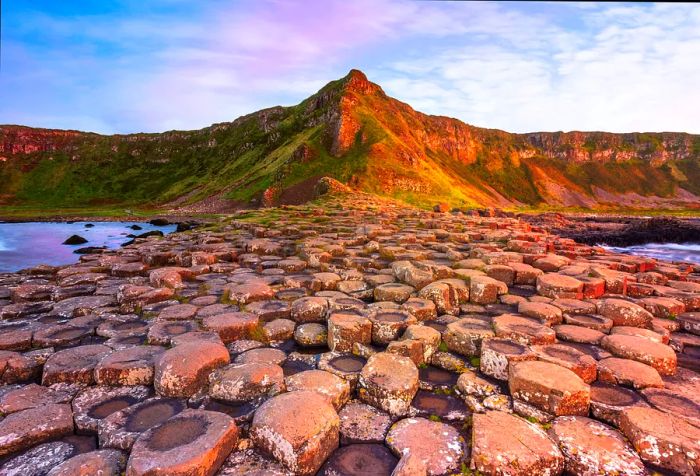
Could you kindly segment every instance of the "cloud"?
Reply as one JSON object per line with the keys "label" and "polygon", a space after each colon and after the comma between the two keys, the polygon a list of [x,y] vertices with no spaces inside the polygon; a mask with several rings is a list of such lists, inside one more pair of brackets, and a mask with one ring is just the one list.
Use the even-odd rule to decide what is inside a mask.
{"label": "cloud", "polygon": [[174,128],[198,128],[277,104],[293,105],[354,66],[362,69],[392,95],[425,112],[453,116],[473,124],[521,132],[535,130],[681,130],[700,132],[694,105],[699,104],[700,58],[700,7],[692,5],[574,4],[451,2],[412,2],[397,0],[319,1],[283,0],[195,3],[178,0],[161,0],[146,3],[124,0],[103,11],[20,10],[6,12],[3,47],[3,73],[0,77],[0,122],[19,122],[37,126],[85,128],[102,132],[158,131]]}

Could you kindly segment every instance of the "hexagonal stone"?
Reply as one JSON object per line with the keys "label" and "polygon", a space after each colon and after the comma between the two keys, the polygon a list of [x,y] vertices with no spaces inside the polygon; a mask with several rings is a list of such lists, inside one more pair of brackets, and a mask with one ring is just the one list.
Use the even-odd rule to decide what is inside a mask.
{"label": "hexagonal stone", "polygon": [[354,390],[362,370],[367,361],[362,357],[356,355],[346,354],[338,352],[328,352],[321,355],[318,364],[318,368],[334,374],[348,381],[352,390]]}
{"label": "hexagonal stone", "polygon": [[37,330],[33,336],[33,344],[37,347],[68,346],[73,346],[78,345],[81,339],[93,333],[93,329],[88,327],[79,327],[68,324],[58,324]]}
{"label": "hexagonal stone", "polygon": [[347,445],[357,443],[383,443],[392,421],[389,414],[369,405],[356,401],[352,401],[345,404],[339,413],[340,421],[340,441],[341,445]]}
{"label": "hexagonal stone", "polygon": [[299,345],[303,347],[326,346],[328,341],[328,335],[327,328],[324,324],[316,323],[305,323],[297,326],[294,332],[294,339]]}
{"label": "hexagonal stone", "polygon": [[538,360],[555,364],[570,370],[580,377],[586,383],[590,383],[596,380],[597,376],[597,364],[595,359],[584,353],[568,346],[556,344],[541,346],[532,346],[531,349],[536,355]]}
{"label": "hexagonal stone", "polygon": [[493,318],[493,325],[496,337],[509,339],[524,344],[532,344],[534,345],[555,343],[556,337],[555,331],[533,319],[513,314],[504,314]]}
{"label": "hexagonal stone", "polygon": [[682,395],[671,390],[658,388],[648,388],[641,391],[642,395],[651,406],[659,410],[673,414],[678,417],[683,418],[700,427],[700,404]]}
{"label": "hexagonal stone", "polygon": [[697,474],[700,469],[700,429],[684,420],[673,415],[650,408],[638,407],[631,407],[624,410],[620,416],[620,429],[630,441],[641,458],[648,463],[683,474]]}
{"label": "hexagonal stone", "polygon": [[650,387],[663,387],[663,382],[657,370],[650,366],[634,360],[611,357],[598,361],[598,380],[602,382],[632,387],[638,389]]}
{"label": "hexagonal stone", "polygon": [[391,476],[393,470],[398,462],[398,460],[384,445],[378,444],[354,444],[340,448],[331,455],[319,472],[319,476],[364,476],[368,474],[379,476]]}
{"label": "hexagonal stone", "polygon": [[465,371],[459,375],[456,386],[458,393],[463,396],[468,395],[484,398],[499,393],[499,390],[497,386],[485,379],[479,376],[475,372],[469,371]]}
{"label": "hexagonal stone", "polygon": [[573,372],[565,368],[551,363],[539,361],[520,362],[510,366],[508,382],[511,395],[514,399],[518,399],[528,403],[543,411],[556,415],[587,415],[590,401],[590,388]]}
{"label": "hexagonal stone", "polygon": [[620,299],[611,298],[603,300],[599,307],[599,313],[605,317],[610,318],[613,322],[614,326],[629,326],[646,328],[650,328],[653,317],[652,314],[642,307],[632,302]]}
{"label": "hexagonal stone", "polygon": [[635,475],[642,476],[648,474],[640,458],[632,448],[622,434],[614,429],[594,420],[578,416],[574,417],[565,416],[556,418],[552,424],[549,434],[564,455],[566,471],[572,474],[589,474],[613,476],[622,475]]}
{"label": "hexagonal stone", "polygon": [[308,370],[286,377],[285,381],[288,391],[297,391],[306,390],[318,392],[323,396],[338,410],[347,402],[350,397],[350,386],[347,381],[329,372],[322,370]]}
{"label": "hexagonal stone", "polygon": [[264,455],[255,449],[250,448],[233,451],[224,462],[216,476],[245,476],[249,475],[262,476],[292,476],[292,473],[287,470],[279,463],[266,455]]}
{"label": "hexagonal stone", "polygon": [[155,365],[154,385],[156,390],[160,395],[172,397],[188,398],[201,389],[207,384],[208,375],[215,369],[229,363],[230,357],[226,348],[222,345],[203,341],[185,343],[168,350],[160,356]]}
{"label": "hexagonal stone", "polygon": [[423,462],[428,475],[442,475],[459,469],[464,452],[464,441],[455,428],[444,423],[434,422],[424,418],[408,418],[399,421],[391,427],[385,441],[390,449],[399,457],[407,455],[413,455]]}
{"label": "hexagonal stone", "polygon": [[324,322],[329,308],[328,299],[320,297],[304,297],[294,301],[291,306],[291,318],[298,323],[319,322]]}
{"label": "hexagonal stone", "polygon": [[160,345],[165,346],[170,345],[173,337],[198,330],[199,326],[197,322],[177,321],[160,321],[155,323],[148,329],[147,342],[152,345]]}
{"label": "hexagonal stone", "polygon": [[5,415],[32,408],[49,404],[70,403],[74,395],[70,392],[49,388],[32,383],[15,389],[10,389],[0,396],[0,412]]}
{"label": "hexagonal stone", "polygon": [[191,304],[176,304],[162,309],[158,315],[158,320],[173,320],[177,321],[193,319],[198,311],[197,307]]}
{"label": "hexagonal stone", "polygon": [[96,366],[94,372],[95,380],[98,385],[112,385],[116,386],[123,385],[151,385],[153,381],[155,360],[166,350],[164,348],[156,346],[137,346],[116,351],[104,357]]}
{"label": "hexagonal stone", "polygon": [[54,467],[48,472],[47,476],[89,476],[94,475],[113,476],[122,474],[126,465],[126,455],[121,451],[114,449],[105,449],[88,452],[78,455],[71,458]]}
{"label": "hexagonal stone", "polygon": [[499,295],[504,294],[508,292],[508,288],[506,284],[487,276],[480,276],[476,275],[471,277],[469,280],[469,301],[475,304],[484,304],[497,303]]}
{"label": "hexagonal stone", "polygon": [[633,406],[648,406],[640,396],[632,390],[615,385],[602,382],[597,382],[591,385],[591,413],[593,417],[619,428],[619,417],[624,409]]}
{"label": "hexagonal stone", "polygon": [[220,412],[188,409],[177,414],[165,422],[141,434],[133,445],[126,472],[128,476],[154,475],[172,476],[198,474],[214,474],[237,444],[238,438],[238,429],[232,418]]}
{"label": "hexagonal stone", "polygon": [[242,353],[236,357],[234,361],[236,364],[251,363],[259,363],[271,365],[279,365],[281,366],[286,359],[286,354],[281,349],[267,348],[255,348]]}
{"label": "hexagonal stone", "polygon": [[5,417],[0,423],[0,457],[23,450],[40,443],[73,433],[74,422],[70,405],[64,404],[48,404],[17,412]]}
{"label": "hexagonal stone", "polygon": [[71,458],[76,452],[76,448],[73,444],[63,441],[55,441],[38,445],[4,462],[0,467],[0,473],[4,475],[20,476],[44,476],[54,467]]}
{"label": "hexagonal stone", "polygon": [[268,400],[256,411],[250,430],[251,437],[257,447],[271,454],[286,467],[297,474],[314,474],[333,451],[339,446],[339,418],[332,405],[321,394],[310,391],[296,391],[279,395]]}
{"label": "hexagonal stone", "polygon": [[564,324],[553,327],[557,338],[563,341],[585,344],[591,344],[598,345],[605,335],[603,332],[585,327],[581,327],[577,325]]}
{"label": "hexagonal stone", "polygon": [[700,335],[700,312],[687,312],[677,316],[677,320],[680,324],[681,328],[687,332],[691,333],[695,335]]}
{"label": "hexagonal stone", "polygon": [[224,295],[228,297],[228,300],[241,305],[257,301],[268,300],[274,298],[274,290],[268,285],[263,282],[251,282],[249,283],[227,285],[224,289]]}
{"label": "hexagonal stone", "polygon": [[398,303],[403,303],[407,301],[415,290],[412,286],[410,286],[398,283],[387,283],[376,287],[374,290],[374,297],[375,301],[390,301]]}
{"label": "hexagonal stone", "polygon": [[613,354],[618,357],[635,360],[651,366],[657,370],[661,375],[674,375],[676,371],[677,361],[676,354],[669,346],[651,341],[642,337],[619,334],[613,334],[605,337],[601,340],[601,346]]}
{"label": "hexagonal stone", "polygon": [[429,320],[437,317],[437,312],[435,305],[432,301],[420,298],[410,298],[402,304],[402,309],[409,311],[412,314],[420,321]]}
{"label": "hexagonal stone", "polygon": [[41,371],[41,366],[39,362],[27,356],[17,352],[7,351],[0,351],[0,382],[4,384],[12,384],[20,382],[27,382],[36,379]]}
{"label": "hexagonal stone", "polygon": [[546,273],[537,277],[536,285],[537,291],[540,295],[555,299],[560,298],[582,299],[584,283],[573,277],[554,273]]}
{"label": "hexagonal stone", "polygon": [[98,435],[100,447],[118,448],[124,450],[130,450],[134,443],[142,433],[165,422],[173,416],[187,408],[185,401],[159,397],[155,397],[130,406],[110,414],[98,422]]}
{"label": "hexagonal stone", "polygon": [[413,315],[406,311],[400,310],[380,310],[372,312],[369,316],[371,327],[372,342],[381,345],[385,345],[397,339],[405,330],[410,325],[416,324],[417,320]]}
{"label": "hexagonal stone", "polygon": [[447,282],[437,281],[424,286],[419,292],[419,297],[432,301],[435,305],[438,313],[442,314],[446,313],[451,314],[455,313],[458,309],[459,301],[456,293],[454,290]]}
{"label": "hexagonal stone", "polygon": [[209,375],[209,394],[214,398],[228,402],[245,402],[264,397],[273,396],[285,391],[284,371],[279,365],[266,363],[245,363],[225,366],[214,371]]}
{"label": "hexagonal stone", "polygon": [[510,366],[517,362],[532,360],[536,359],[535,354],[525,345],[506,339],[488,339],[482,343],[480,362],[480,369],[482,373],[500,380],[508,380],[509,370]]}
{"label": "hexagonal stone", "polygon": [[276,319],[264,324],[262,328],[262,331],[267,342],[281,342],[293,338],[296,325],[294,321],[287,319]]}
{"label": "hexagonal stone", "polygon": [[249,339],[255,335],[260,323],[258,316],[247,312],[230,312],[226,313],[213,315],[203,318],[202,323],[204,329],[218,333],[222,341],[226,344],[242,339]]}
{"label": "hexagonal stone", "polygon": [[463,318],[447,325],[447,327],[443,335],[443,339],[449,350],[465,356],[476,356],[480,355],[482,341],[491,338],[495,335],[491,326],[487,321],[475,318]]}
{"label": "hexagonal stone", "polygon": [[471,413],[462,399],[455,396],[419,389],[414,398],[411,404],[410,415],[435,419],[435,416],[442,421],[465,421]]}
{"label": "hexagonal stone", "polygon": [[401,337],[401,340],[416,340],[421,342],[423,346],[424,360],[428,363],[435,352],[436,352],[441,341],[441,333],[438,331],[426,325],[410,325]]}
{"label": "hexagonal stone", "polygon": [[485,474],[506,474],[516,476],[521,476],[539,474],[561,474],[564,469],[564,459],[556,444],[549,438],[543,430],[519,417],[500,411],[487,411],[486,413],[473,415],[472,438],[472,447],[470,468]]}
{"label": "hexagonal stone", "polygon": [[370,320],[362,316],[358,316],[353,314],[335,313],[328,320],[328,346],[332,351],[345,352],[350,352],[354,343],[370,344],[372,339],[372,324]]}
{"label": "hexagonal stone", "polygon": [[89,387],[77,394],[72,403],[75,424],[78,431],[84,433],[96,433],[99,421],[113,413],[144,400],[151,396],[152,388],[143,386],[121,387],[94,386]]}
{"label": "hexagonal stone", "polygon": [[541,302],[521,301],[518,305],[518,312],[528,317],[534,318],[542,321],[549,326],[559,324],[562,322],[563,317],[561,309],[553,305]]}
{"label": "hexagonal stone", "polygon": [[400,416],[406,414],[419,386],[418,370],[413,362],[409,358],[385,352],[374,354],[363,368],[358,382],[360,387],[359,394],[360,399],[389,413],[393,416]]}
{"label": "hexagonal stone", "polygon": [[597,331],[605,334],[609,333],[613,326],[613,323],[611,319],[602,316],[591,314],[564,314],[564,322],[570,325],[582,327]]}
{"label": "hexagonal stone", "polygon": [[58,382],[92,384],[94,381],[94,369],[101,359],[111,352],[110,348],[104,345],[85,345],[77,347],[63,350],[51,355],[46,362],[43,369],[42,384],[47,386]]}

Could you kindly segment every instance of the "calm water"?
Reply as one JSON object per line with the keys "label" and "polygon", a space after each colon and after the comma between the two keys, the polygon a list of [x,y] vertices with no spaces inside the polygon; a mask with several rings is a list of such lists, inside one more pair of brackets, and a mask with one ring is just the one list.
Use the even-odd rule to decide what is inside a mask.
{"label": "calm water", "polygon": [[700,243],[683,243],[679,244],[671,243],[651,243],[649,244],[639,245],[627,247],[613,247],[605,246],[606,249],[616,252],[628,254],[644,256],[671,261],[683,261],[700,264]]}
{"label": "calm water", "polygon": [[[132,234],[139,234],[154,230],[159,230],[166,234],[175,230],[175,225],[159,227],[146,223],[130,222],[88,222],[60,223],[30,222],[28,223],[0,223],[0,272],[11,272],[41,264],[58,265],[70,264],[78,261],[80,255],[73,253],[76,249],[88,246],[106,246],[110,248],[116,248],[130,239],[127,235]],[[74,234],[80,235],[89,241],[85,244],[69,246],[61,243]],[[134,225],[140,226],[143,230],[133,230],[128,227]],[[90,229],[84,226],[89,223],[94,224]]]}

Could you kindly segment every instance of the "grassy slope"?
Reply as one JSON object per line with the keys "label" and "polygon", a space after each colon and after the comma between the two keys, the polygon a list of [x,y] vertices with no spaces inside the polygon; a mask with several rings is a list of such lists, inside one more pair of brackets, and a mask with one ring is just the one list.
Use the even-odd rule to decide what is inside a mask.
{"label": "grassy slope", "polygon": [[[670,197],[679,185],[700,195],[700,138],[694,138],[695,158],[654,167],[645,159],[622,162],[597,162],[575,163],[545,157],[538,152],[528,159],[518,159],[519,152],[533,148],[524,136],[461,125],[448,132],[454,121],[423,115],[382,94],[356,95],[351,117],[361,125],[355,143],[339,156],[330,154],[331,126],[328,117],[344,92],[345,78],[328,84],[318,93],[295,107],[275,108],[240,118],[232,123],[216,125],[201,130],[125,136],[101,136],[89,133],[74,139],[68,152],[39,152],[15,156],[0,165],[0,201],[5,215],[40,214],[48,210],[76,211],[76,215],[94,213],[100,215],[122,214],[125,208],[150,212],[160,205],[184,196],[188,204],[223,191],[226,197],[246,203],[270,186],[288,187],[313,176],[328,175],[372,193],[387,195],[425,207],[441,200],[460,207],[494,203],[494,190],[522,207],[547,209],[547,192],[538,176],[551,178],[568,188],[590,196],[593,185],[615,192],[636,192],[642,195]],[[660,134],[634,134],[615,139],[620,150],[658,150]],[[445,148],[440,141],[450,136],[469,135],[472,149],[460,154]],[[609,144],[610,134],[591,134],[584,147],[591,150]],[[431,142],[426,136],[441,139]]]}

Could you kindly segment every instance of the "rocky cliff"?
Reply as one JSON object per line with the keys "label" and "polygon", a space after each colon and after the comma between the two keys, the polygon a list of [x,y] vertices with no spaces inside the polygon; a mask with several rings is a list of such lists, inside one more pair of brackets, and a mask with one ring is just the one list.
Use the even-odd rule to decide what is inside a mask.
{"label": "rocky cliff", "polygon": [[424,114],[393,98],[355,69],[345,77],[331,83],[297,106],[271,108],[196,131],[174,131],[158,134],[102,135],[72,131],[37,129],[20,126],[0,126],[0,201],[11,204],[32,204],[45,207],[76,206],[105,203],[184,207],[213,200],[228,207],[303,200],[319,176],[331,176],[358,189],[426,204],[442,199],[454,206],[489,205],[506,206],[680,208],[700,208],[700,136],[681,133],[544,132],[517,134],[472,126],[451,118]]}

